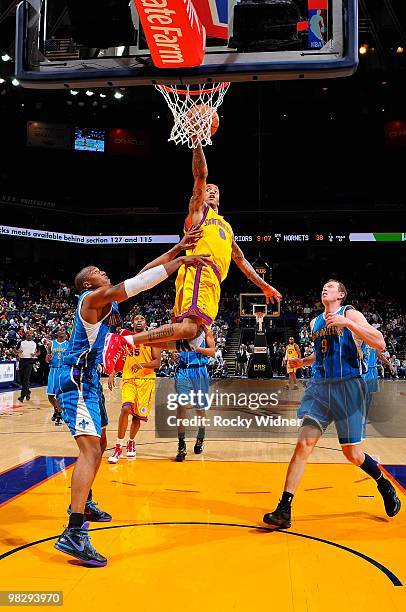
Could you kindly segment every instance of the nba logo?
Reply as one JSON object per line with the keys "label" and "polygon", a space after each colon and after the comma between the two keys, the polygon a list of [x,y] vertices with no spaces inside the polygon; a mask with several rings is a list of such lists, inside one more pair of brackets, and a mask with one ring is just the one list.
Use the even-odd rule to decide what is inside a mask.
{"label": "nba logo", "polygon": [[320,49],[327,43],[327,0],[308,0],[308,49]]}
{"label": "nba logo", "polygon": [[195,8],[200,20],[205,27],[207,36],[211,37],[220,38],[226,40],[228,39],[228,0],[193,0],[193,4]]}

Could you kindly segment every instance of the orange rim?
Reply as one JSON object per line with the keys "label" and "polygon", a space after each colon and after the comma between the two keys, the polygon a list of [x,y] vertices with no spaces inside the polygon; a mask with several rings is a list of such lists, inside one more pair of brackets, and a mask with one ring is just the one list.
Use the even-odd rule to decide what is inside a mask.
{"label": "orange rim", "polygon": [[222,82],[217,85],[209,89],[188,90],[182,89],[177,89],[176,86],[167,86],[162,84],[158,84],[155,86],[161,89],[170,93],[175,93],[183,95],[188,95],[195,96],[200,95],[205,93],[209,94],[214,93],[229,86],[231,84],[228,82]]}

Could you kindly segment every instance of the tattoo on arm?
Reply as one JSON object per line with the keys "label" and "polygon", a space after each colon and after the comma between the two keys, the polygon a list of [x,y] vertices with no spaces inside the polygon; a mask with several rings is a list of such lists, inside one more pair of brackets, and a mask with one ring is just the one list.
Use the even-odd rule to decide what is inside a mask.
{"label": "tattoo on arm", "polygon": [[168,325],[163,325],[162,327],[152,330],[148,331],[148,341],[152,341],[157,339],[166,338],[173,336],[174,332],[174,325],[172,324],[166,324]]}
{"label": "tattoo on arm", "polygon": [[203,150],[201,145],[193,150],[193,154],[192,167],[193,175],[195,179],[206,178],[208,171],[206,161]]}
{"label": "tattoo on arm", "polygon": [[200,207],[203,202],[203,190],[199,188],[195,187],[193,191],[192,197],[191,197],[189,205],[190,210],[195,210],[195,209]]}

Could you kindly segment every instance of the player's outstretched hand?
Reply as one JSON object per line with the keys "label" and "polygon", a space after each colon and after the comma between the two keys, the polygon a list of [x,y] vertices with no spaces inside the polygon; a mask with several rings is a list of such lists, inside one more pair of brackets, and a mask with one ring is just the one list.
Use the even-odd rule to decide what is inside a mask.
{"label": "player's outstretched hand", "polygon": [[282,296],[280,292],[276,289],[270,285],[266,285],[262,290],[262,291],[266,297],[266,302],[267,304],[270,300],[272,302],[270,303],[278,302],[281,300]]}
{"label": "player's outstretched hand", "polygon": [[288,368],[302,368],[303,366],[303,359],[295,357],[290,357],[287,362]]}
{"label": "player's outstretched hand", "polygon": [[110,374],[108,378],[108,387],[111,392],[115,386],[115,378],[114,374]]}
{"label": "player's outstretched hand", "polygon": [[193,249],[198,241],[202,236],[202,229],[191,226],[191,228],[186,232],[184,236],[180,241],[178,245],[181,250]]}
{"label": "player's outstretched hand", "polygon": [[208,254],[204,254],[200,255],[180,256],[181,263],[187,267],[192,266],[201,266],[210,265],[211,263],[210,257],[212,257]]}
{"label": "player's outstretched hand", "polygon": [[329,313],[325,315],[326,326],[329,327],[333,326],[342,327],[346,327],[348,324],[348,319],[345,317],[341,315],[334,313]]}

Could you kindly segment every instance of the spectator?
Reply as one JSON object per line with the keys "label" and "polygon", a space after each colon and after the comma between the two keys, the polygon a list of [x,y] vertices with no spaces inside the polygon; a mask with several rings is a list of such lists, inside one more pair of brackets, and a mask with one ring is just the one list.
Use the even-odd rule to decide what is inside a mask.
{"label": "spectator", "polygon": [[393,369],[393,375],[391,372],[391,376],[396,379],[399,378],[398,373],[398,369],[400,366],[400,360],[398,359],[397,358],[395,354],[389,359],[391,365]]}
{"label": "spectator", "polygon": [[236,353],[236,376],[246,376],[247,372],[247,368],[248,356],[246,346],[242,343]]}
{"label": "spectator", "polygon": [[17,345],[17,354],[19,358],[19,375],[21,387],[21,393],[17,400],[23,403],[24,399],[30,400],[31,395],[29,385],[34,362],[35,359],[39,354],[36,343],[33,339],[33,335],[31,330],[26,330],[25,339],[20,341]]}

